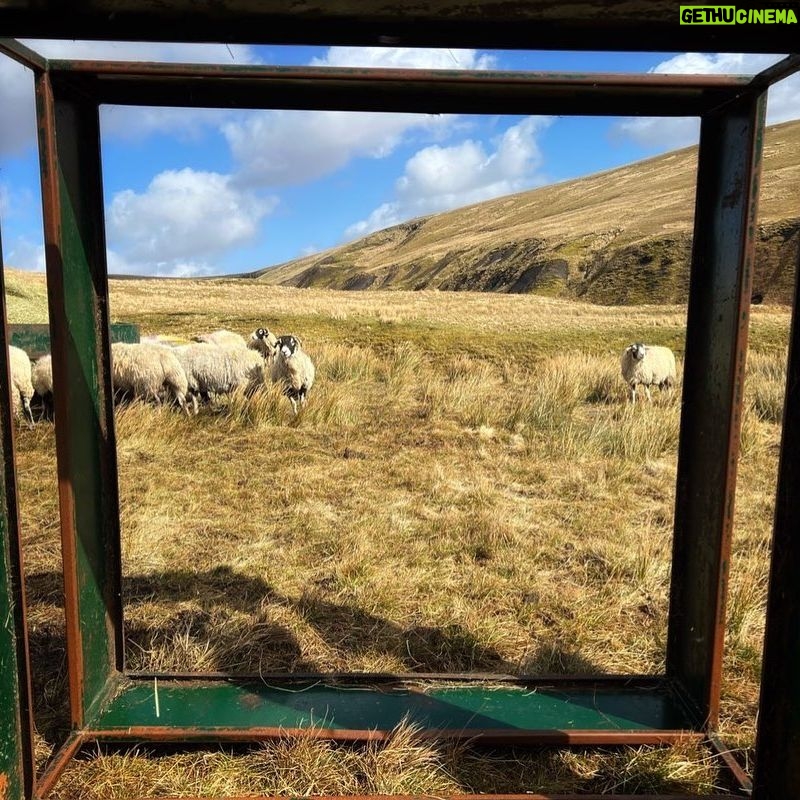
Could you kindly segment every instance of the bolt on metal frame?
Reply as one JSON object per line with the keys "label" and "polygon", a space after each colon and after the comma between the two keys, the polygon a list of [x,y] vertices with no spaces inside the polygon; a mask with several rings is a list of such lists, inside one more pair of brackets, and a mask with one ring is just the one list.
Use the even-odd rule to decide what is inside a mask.
{"label": "bolt on metal frame", "polygon": [[[716,739],[726,600],[753,264],[753,249],[767,85],[799,67],[797,56],[755,79],[721,76],[612,75],[247,67],[46,61],[17,43],[3,41],[0,49],[31,67],[35,75],[53,364],[58,391],[55,407],[72,735],[38,781],[27,772],[30,726],[24,629],[17,619],[18,689],[0,695],[19,720],[16,763],[22,764],[11,799],[45,796],[73,755],[88,741],[247,742],[292,733],[346,740],[380,740],[406,714],[423,727],[424,735],[509,744],[649,744],[704,737],[723,750]],[[124,665],[118,495],[110,359],[107,273],[100,154],[99,104],[483,113],[700,116],[701,128],[681,418],[666,673],[658,676],[302,675],[238,676],[200,674],[151,676],[127,672]],[[12,552],[0,588],[24,610],[18,567]],[[12,430],[4,425],[5,497],[14,499]],[[790,618],[771,609],[771,630],[788,631]],[[438,688],[421,693],[406,683],[435,677]],[[744,772],[728,757],[726,763],[742,788],[748,788]],[[488,692],[480,683],[488,677],[507,688]],[[781,485],[787,484],[791,458],[784,458]],[[154,703],[154,678],[159,680],[160,711]],[[788,672],[775,684],[781,689],[794,679]],[[756,787],[759,800],[780,796]],[[796,412],[787,409],[787,432]],[[7,371],[0,387],[8,398]]]}

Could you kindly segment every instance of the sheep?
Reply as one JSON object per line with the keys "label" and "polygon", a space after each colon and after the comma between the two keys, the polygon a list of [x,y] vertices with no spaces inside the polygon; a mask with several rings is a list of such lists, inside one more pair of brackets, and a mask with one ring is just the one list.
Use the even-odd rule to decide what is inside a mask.
{"label": "sheep", "polygon": [[12,406],[15,415],[19,413],[20,404],[28,421],[33,425],[34,421],[30,403],[34,393],[31,376],[32,369],[30,359],[25,351],[10,344],[8,350]]}
{"label": "sheep", "polygon": [[172,350],[164,346],[148,344],[113,343],[112,348],[112,374],[115,393],[129,393],[136,397],[154,401],[157,405],[161,405],[163,392],[172,394],[181,409],[190,414],[186,399],[188,384],[186,373]]}
{"label": "sheep", "polygon": [[189,391],[196,412],[197,406],[197,395],[209,400],[212,395],[229,393],[241,385],[250,391],[264,382],[264,360],[259,353],[247,348],[227,347],[197,343],[175,347],[174,352],[187,376]]}
{"label": "sheep", "polygon": [[630,398],[631,402],[636,403],[636,388],[638,384],[644,387],[648,401],[652,402],[649,386],[657,385],[661,390],[670,389],[674,386],[676,379],[676,367],[674,354],[669,348],[661,346],[647,346],[641,343],[634,343],[624,350],[621,357],[621,370],[624,379],[629,386],[631,391]]}
{"label": "sheep", "polygon": [[33,366],[32,371],[32,384],[35,393],[41,401],[41,418],[52,418],[53,412],[53,382],[52,359],[51,354],[46,354],[38,359]]}
{"label": "sheep", "polygon": [[247,343],[247,347],[260,353],[266,362],[270,364],[274,361],[277,351],[277,337],[270,331],[264,327],[260,327],[252,332]]}
{"label": "sheep", "polygon": [[284,384],[284,394],[289,397],[294,413],[298,414],[297,403],[298,399],[302,408],[305,403],[307,394],[313,384],[315,376],[315,368],[310,358],[301,348],[299,339],[291,335],[284,335],[277,338],[277,350],[275,360],[271,367],[271,378],[273,382],[280,382]]}
{"label": "sheep", "polygon": [[201,334],[192,337],[192,341],[195,342],[231,347],[239,347],[243,348],[247,346],[245,339],[239,334],[225,329],[221,329],[211,333]]}

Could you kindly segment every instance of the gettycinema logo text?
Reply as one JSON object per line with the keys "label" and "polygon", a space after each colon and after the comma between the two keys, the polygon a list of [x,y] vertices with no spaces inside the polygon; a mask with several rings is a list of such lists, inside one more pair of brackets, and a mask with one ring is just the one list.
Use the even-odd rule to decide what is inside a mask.
{"label": "gettycinema logo text", "polygon": [[797,12],[791,8],[776,8],[746,9],[725,5],[695,5],[691,6],[680,6],[680,25],[724,25],[747,24],[798,24]]}

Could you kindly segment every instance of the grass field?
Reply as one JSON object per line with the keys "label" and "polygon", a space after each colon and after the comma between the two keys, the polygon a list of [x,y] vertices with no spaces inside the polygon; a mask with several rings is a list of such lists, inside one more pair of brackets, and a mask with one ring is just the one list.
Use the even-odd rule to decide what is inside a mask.
{"label": "grass field", "polygon": [[[271,287],[255,281],[113,281],[112,317],[140,324],[142,332],[184,336],[225,326],[245,334],[259,325],[299,335],[318,367],[317,382],[305,411],[295,419],[285,398],[269,388],[251,399],[236,395],[190,419],[169,410],[135,405],[117,411],[128,666],[147,670],[320,671],[658,672],[663,670],[680,393],[630,408],[619,372],[618,353],[634,339],[670,346],[682,357],[686,309],[668,306],[609,308],[524,295],[421,292],[349,293]],[[697,745],[600,751],[489,751],[473,746],[420,742],[403,726],[388,745],[355,747],[308,740],[273,742],[245,752],[97,753],[65,772],[54,797],[124,799],[142,796],[240,794],[509,792],[534,790],[710,792],[719,777],[707,750]],[[739,486],[723,689],[723,735],[748,760],[753,740],[789,313],[785,308],[754,308]],[[59,541],[52,425],[18,430],[18,461],[41,759],[45,760],[65,721]],[[9,296],[11,321],[38,321],[36,303],[16,304]]]}

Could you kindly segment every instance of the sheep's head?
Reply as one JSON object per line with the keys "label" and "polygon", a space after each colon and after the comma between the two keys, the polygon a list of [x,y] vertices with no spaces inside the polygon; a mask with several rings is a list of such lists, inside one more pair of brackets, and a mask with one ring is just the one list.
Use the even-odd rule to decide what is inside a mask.
{"label": "sheep's head", "polygon": [[275,351],[277,344],[277,339],[274,334],[264,327],[260,327],[251,333],[248,343],[248,347],[259,352],[265,357],[271,357]]}
{"label": "sheep's head", "polygon": [[277,338],[277,346],[280,353],[286,358],[290,357],[301,347],[298,339],[291,335],[285,335]]}
{"label": "sheep's head", "polygon": [[631,353],[633,359],[637,361],[641,361],[645,356],[646,348],[643,343],[634,343],[627,348],[629,353]]}

